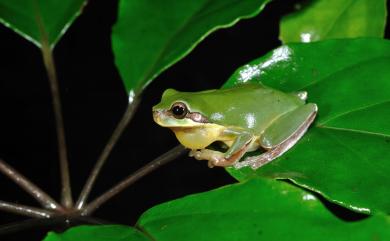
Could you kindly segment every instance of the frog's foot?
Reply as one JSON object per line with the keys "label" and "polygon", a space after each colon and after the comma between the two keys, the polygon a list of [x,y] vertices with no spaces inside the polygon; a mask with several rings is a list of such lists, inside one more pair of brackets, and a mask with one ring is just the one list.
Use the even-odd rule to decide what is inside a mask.
{"label": "frog's foot", "polygon": [[302,137],[307,130],[310,125],[313,121],[316,115],[316,112],[312,112],[309,116],[301,126],[288,138],[278,145],[275,146],[260,155],[256,156],[248,157],[242,162],[238,162],[233,166],[237,169],[248,166],[255,170],[260,167],[270,162],[280,156],[287,151],[293,146],[295,145],[298,140]]}
{"label": "frog's foot", "polygon": [[225,153],[208,149],[195,150],[191,150],[189,154],[190,157],[193,157],[198,160],[208,160],[208,165],[210,168],[215,166],[219,166],[224,167],[231,166],[239,160],[244,154],[248,147],[248,145],[245,145],[244,147],[237,152],[232,155],[228,157],[226,157]]}
{"label": "frog's foot", "polygon": [[191,150],[189,154],[190,157],[193,157],[198,160],[208,160],[208,165],[210,168],[218,165],[218,163],[223,163],[225,162],[224,153],[221,152],[208,149],[203,149],[199,150]]}

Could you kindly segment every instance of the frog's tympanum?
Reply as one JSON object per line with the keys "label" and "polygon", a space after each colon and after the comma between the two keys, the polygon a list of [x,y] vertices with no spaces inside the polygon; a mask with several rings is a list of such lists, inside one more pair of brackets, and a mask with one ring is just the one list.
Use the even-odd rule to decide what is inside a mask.
{"label": "frog's tympanum", "polygon": [[[208,160],[209,166],[234,166],[238,168],[249,166],[255,169],[275,159],[291,148],[303,135],[315,118],[317,111],[316,104],[306,102],[307,92],[286,93],[260,84],[243,84],[227,89],[220,89],[197,92],[179,92],[170,88],[164,92],[160,103],[153,107],[153,115],[155,122],[164,127],[170,128],[175,134],[180,143],[187,148],[191,149],[190,155],[199,160]],[[247,153],[258,149],[265,150],[259,155],[246,157],[243,161],[239,160]],[[221,148],[214,148],[217,143]]]}

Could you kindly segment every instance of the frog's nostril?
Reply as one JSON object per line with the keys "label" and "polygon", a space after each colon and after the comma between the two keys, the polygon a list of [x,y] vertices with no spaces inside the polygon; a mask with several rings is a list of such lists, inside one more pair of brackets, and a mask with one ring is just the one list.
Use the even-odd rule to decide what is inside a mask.
{"label": "frog's nostril", "polygon": [[160,111],[154,110],[152,111],[153,115],[153,119],[156,120],[158,119],[160,115]]}

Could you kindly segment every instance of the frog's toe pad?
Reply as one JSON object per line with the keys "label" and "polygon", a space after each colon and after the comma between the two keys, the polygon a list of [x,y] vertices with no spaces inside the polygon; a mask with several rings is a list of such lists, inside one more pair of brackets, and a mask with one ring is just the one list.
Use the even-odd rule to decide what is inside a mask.
{"label": "frog's toe pad", "polygon": [[198,160],[204,160],[203,156],[201,151],[192,150],[189,152],[189,156],[192,157],[193,157]]}

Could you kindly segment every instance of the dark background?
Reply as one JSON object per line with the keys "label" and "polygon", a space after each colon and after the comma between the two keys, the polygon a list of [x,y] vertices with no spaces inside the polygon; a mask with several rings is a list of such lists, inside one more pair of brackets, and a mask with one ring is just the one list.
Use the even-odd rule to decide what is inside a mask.
{"label": "dark background", "polygon": [[[111,28],[116,19],[117,1],[90,1],[83,13],[73,24],[57,45],[54,52],[60,83],[70,163],[73,193],[76,199],[94,163],[127,106],[127,96],[117,70],[114,64],[110,38]],[[162,74],[145,90],[140,108],[112,153],[98,179],[90,200],[145,164],[176,145],[177,141],[171,131],[156,125],[151,118],[151,107],[159,101],[162,92],[167,88],[173,88],[184,91],[194,91],[220,87],[236,68],[262,55],[281,44],[278,38],[280,17],[294,10],[294,4],[301,1],[290,1],[276,0],[269,4],[259,16],[248,20],[242,20],[232,28],[219,30],[206,38],[187,56]],[[1,52],[0,103],[0,157],[13,166],[58,200],[60,192],[60,184],[55,129],[48,82],[39,49],[6,27],[0,25]],[[94,215],[109,222],[133,225],[141,213],[156,204],[194,193],[206,191],[235,181],[221,168],[208,169],[206,162],[200,162],[188,157],[183,157],[145,177],[101,207]],[[36,202],[21,190],[11,181],[0,174],[0,200],[38,206]],[[0,240],[40,240],[45,234],[47,228],[39,227],[0,237]],[[21,216],[0,212],[0,225],[27,219]],[[387,26],[387,39],[389,34]]]}

